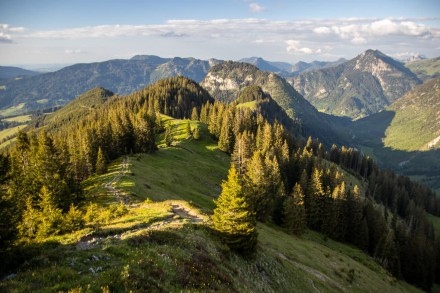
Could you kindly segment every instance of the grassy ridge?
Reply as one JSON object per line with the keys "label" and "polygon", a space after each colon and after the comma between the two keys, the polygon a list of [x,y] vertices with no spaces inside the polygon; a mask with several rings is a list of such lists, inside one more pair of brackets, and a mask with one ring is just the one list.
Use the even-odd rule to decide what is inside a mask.
{"label": "grassy ridge", "polygon": [[[114,186],[131,197],[131,204],[127,206],[118,205],[114,197],[104,186],[120,172],[124,158],[112,162],[107,173],[90,179],[86,182],[87,202],[83,209],[88,211],[88,224],[83,230],[73,233],[49,238],[39,243],[31,243],[27,249],[39,251],[30,255],[28,262],[22,266],[16,276],[0,282],[0,291],[9,292],[89,292],[109,291],[114,292],[198,291],[261,292],[420,292],[416,288],[394,279],[370,257],[355,248],[324,238],[319,233],[307,232],[302,238],[287,234],[279,227],[258,223],[259,242],[256,254],[249,260],[231,252],[213,236],[208,225],[176,212],[174,207],[178,205],[199,219],[206,219],[213,207],[212,199],[220,192],[221,179],[225,177],[229,164],[229,157],[218,150],[216,144],[208,135],[205,125],[199,125],[202,129],[200,142],[185,138],[186,121],[165,118],[165,123],[173,123],[176,141],[173,147],[165,147],[161,142],[159,151],[153,154],[129,157],[129,168]],[[191,206],[188,201],[200,207],[202,211]]]}

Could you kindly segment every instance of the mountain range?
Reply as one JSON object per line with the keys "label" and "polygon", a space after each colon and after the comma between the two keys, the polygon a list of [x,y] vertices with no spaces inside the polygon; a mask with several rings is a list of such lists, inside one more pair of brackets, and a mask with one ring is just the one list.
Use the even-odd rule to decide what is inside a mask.
{"label": "mountain range", "polygon": [[273,72],[278,74],[282,77],[292,77],[296,76],[300,73],[324,68],[329,68],[343,63],[348,60],[341,58],[336,61],[332,62],[322,61],[313,61],[309,63],[302,61],[292,64],[285,62],[267,61],[260,57],[241,58],[238,62],[242,62],[251,64],[255,66],[260,70]]}
{"label": "mountain range", "polygon": [[341,64],[335,67],[322,69],[309,72],[305,72],[290,80],[290,81],[298,91],[320,111],[340,116],[348,116],[354,119],[358,119],[380,111],[400,97],[415,86],[421,83],[417,76],[413,73],[401,63],[382,53],[376,50],[368,50],[355,58],[347,62]]}
{"label": "mountain range", "polygon": [[21,68],[17,67],[5,66],[0,66],[0,79],[20,78],[22,77],[38,75],[40,73],[39,72],[28,70]]}
{"label": "mountain range", "polygon": [[192,58],[162,58],[155,56],[136,56],[128,60],[111,60],[103,62],[84,64],[76,64],[57,71],[33,76],[29,76],[18,79],[8,79],[0,82],[0,109],[14,107],[18,109],[13,114],[23,113],[32,110],[51,107],[65,104],[87,90],[100,86],[104,87],[118,94],[128,94],[162,78],[180,75],[186,76],[199,82],[203,79],[211,66],[220,62],[214,59],[204,61]]}

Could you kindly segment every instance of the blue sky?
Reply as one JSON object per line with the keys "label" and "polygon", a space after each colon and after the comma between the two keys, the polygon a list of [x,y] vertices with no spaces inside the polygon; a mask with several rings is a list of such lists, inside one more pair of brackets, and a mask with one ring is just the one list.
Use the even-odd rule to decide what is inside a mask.
{"label": "blue sky", "polygon": [[151,54],[167,57],[179,56],[184,57],[228,59],[236,60],[244,57],[259,56],[269,60],[290,62],[320,60],[335,60],[341,57],[351,58],[371,47],[397,58],[403,58],[415,54],[422,54],[428,57],[440,56],[440,0],[373,0],[363,1],[353,0],[331,1],[316,0],[300,1],[275,0],[269,1],[237,0],[151,1],[76,0],[64,1],[0,0],[0,65],[65,64],[99,61],[117,58],[129,58],[137,54]]}

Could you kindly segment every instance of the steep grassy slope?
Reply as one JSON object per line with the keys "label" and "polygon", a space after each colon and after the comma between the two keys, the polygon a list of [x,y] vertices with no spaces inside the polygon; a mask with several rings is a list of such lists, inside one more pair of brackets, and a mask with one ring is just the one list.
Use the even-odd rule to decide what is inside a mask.
{"label": "steep grassy slope", "polygon": [[[174,123],[175,144],[168,148],[161,144],[158,153],[118,159],[110,165],[108,173],[91,178],[87,183],[87,195],[88,225],[83,230],[28,245],[22,252],[30,259],[21,266],[17,273],[0,282],[0,291],[11,292],[54,292],[74,290],[73,292],[126,292],[187,291],[276,292],[420,292],[416,288],[396,280],[369,257],[357,249],[323,238],[319,233],[307,232],[302,238],[289,235],[276,226],[258,224],[259,242],[256,254],[251,259],[244,258],[231,252],[217,240],[208,227],[206,215],[187,201],[201,207],[208,214],[212,209],[212,199],[221,191],[218,187],[227,172],[229,158],[218,150],[216,144],[207,135],[206,129],[202,126],[202,139],[198,141],[184,138],[185,121],[166,118],[166,123]],[[127,195],[131,203],[126,206],[119,204],[117,199]],[[110,185],[116,188],[117,196],[109,190]]]}
{"label": "steep grassy slope", "polygon": [[401,150],[425,150],[440,147],[440,78],[436,78],[425,83],[415,88],[390,106],[386,110],[395,112],[395,116],[386,130],[384,141],[385,146]]}
{"label": "steep grassy slope", "polygon": [[418,76],[418,78],[425,81],[429,79],[439,77],[440,75],[440,57],[437,57],[437,58],[421,60],[410,62],[404,65],[408,68]]}
{"label": "steep grassy slope", "polygon": [[301,74],[292,80],[294,87],[310,102],[318,109],[323,112],[340,116],[348,116],[355,119],[361,118],[377,112],[389,105],[416,85],[421,83],[419,79],[409,70],[400,63],[380,52],[376,50],[368,50],[355,58],[332,68],[327,68]]}

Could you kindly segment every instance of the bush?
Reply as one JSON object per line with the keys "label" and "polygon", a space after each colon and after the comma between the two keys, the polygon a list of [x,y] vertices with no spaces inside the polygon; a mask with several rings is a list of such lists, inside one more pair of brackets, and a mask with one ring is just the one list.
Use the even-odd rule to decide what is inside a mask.
{"label": "bush", "polygon": [[69,210],[64,219],[63,224],[63,231],[66,232],[70,232],[79,230],[83,228],[84,228],[85,222],[82,212],[78,209],[72,204]]}

